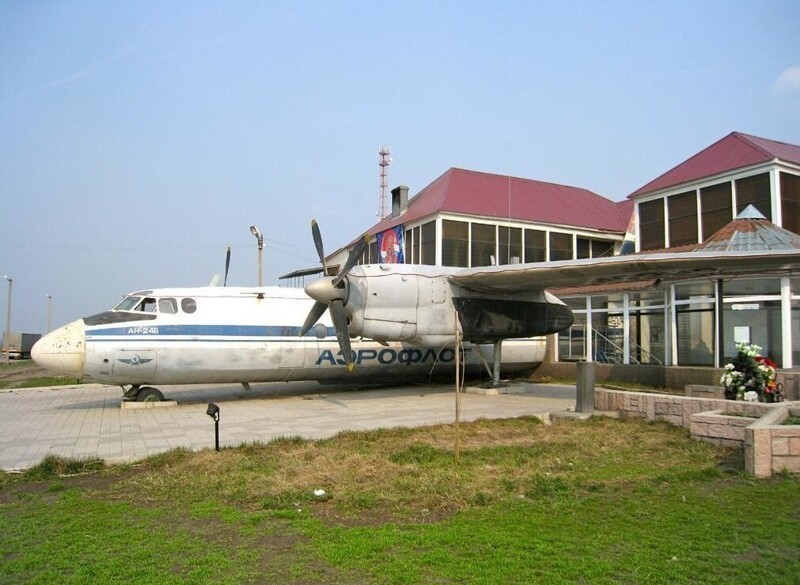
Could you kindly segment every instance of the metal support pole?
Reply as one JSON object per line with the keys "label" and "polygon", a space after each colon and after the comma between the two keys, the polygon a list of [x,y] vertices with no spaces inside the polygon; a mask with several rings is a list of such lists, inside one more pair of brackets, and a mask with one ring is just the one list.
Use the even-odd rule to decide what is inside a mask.
{"label": "metal support pole", "polygon": [[4,347],[7,366],[10,362],[10,354],[11,332],[11,319],[12,297],[12,289],[13,279],[4,274],[3,276],[8,282],[7,314],[6,324],[6,333],[4,341]]}
{"label": "metal support pole", "polygon": [[251,234],[257,239],[258,251],[258,287],[263,287],[263,253],[264,237],[262,233],[257,226],[253,225],[249,227]]}
{"label": "metal support pole", "polygon": [[576,412],[581,413],[592,413],[594,408],[595,369],[595,363],[581,361],[577,363],[576,405]]}
{"label": "metal support pole", "polygon": [[46,332],[51,332],[52,312],[52,295],[46,294],[48,300],[47,313],[47,327]]}
{"label": "metal support pole", "polygon": [[496,341],[494,345],[493,360],[493,387],[499,387],[500,385],[501,356],[502,352],[502,339]]}

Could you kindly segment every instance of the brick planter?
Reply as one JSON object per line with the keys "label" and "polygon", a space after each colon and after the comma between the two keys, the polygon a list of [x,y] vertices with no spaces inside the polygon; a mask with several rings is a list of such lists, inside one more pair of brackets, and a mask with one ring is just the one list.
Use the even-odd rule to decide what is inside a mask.
{"label": "brick planter", "polygon": [[690,433],[693,438],[703,441],[732,446],[740,446],[744,445],[746,428],[759,419],[755,417],[729,414],[722,410],[714,410],[690,415]]}
{"label": "brick planter", "polygon": [[796,416],[800,415],[800,410],[795,403],[793,407],[783,406],[775,410],[747,427],[745,435],[745,466],[747,473],[760,477],[769,477],[773,474],[785,471],[796,473],[800,473],[800,425],[782,425],[790,414]]}
{"label": "brick planter", "polygon": [[746,473],[760,477],[766,477],[785,471],[800,473],[800,425],[782,425],[789,415],[800,416],[800,402],[758,403],[613,390],[597,388],[595,392],[595,410],[613,412],[624,417],[640,417],[649,420],[662,420],[689,429],[693,438],[722,444],[744,447]]}

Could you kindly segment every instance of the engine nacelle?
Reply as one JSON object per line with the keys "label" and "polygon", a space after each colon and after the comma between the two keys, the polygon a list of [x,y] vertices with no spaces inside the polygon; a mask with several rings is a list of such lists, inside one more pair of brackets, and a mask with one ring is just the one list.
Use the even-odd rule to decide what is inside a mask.
{"label": "engine nacelle", "polygon": [[451,286],[447,278],[448,273],[440,268],[415,266],[412,272],[407,265],[388,265],[357,266],[348,274],[349,296],[345,307],[350,317],[349,331],[352,335],[365,337],[381,341],[406,341],[434,345],[438,343],[452,343],[456,334],[455,313],[451,299]]}
{"label": "engine nacelle", "polygon": [[381,341],[404,341],[430,345],[453,344],[457,329],[464,339],[476,342],[486,342],[509,338],[521,338],[545,335],[563,330],[572,324],[573,316],[568,307],[557,298],[543,290],[533,290],[521,294],[485,293],[466,290],[451,283],[448,276],[459,269],[443,267],[385,264],[354,267],[348,275],[349,293],[345,307],[349,317],[349,331],[352,336],[361,336]]}

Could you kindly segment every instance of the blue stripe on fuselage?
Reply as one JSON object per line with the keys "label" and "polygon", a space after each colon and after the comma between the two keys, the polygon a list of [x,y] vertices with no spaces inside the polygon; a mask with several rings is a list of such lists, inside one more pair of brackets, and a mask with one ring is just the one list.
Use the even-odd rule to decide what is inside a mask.
{"label": "blue stripe on fuselage", "polygon": [[[219,337],[299,337],[301,326],[273,326],[239,325],[147,325],[138,324],[122,327],[87,329],[86,336],[94,338],[102,336],[127,337],[160,337],[164,336]],[[329,326],[326,330],[326,336],[336,336],[335,329]],[[312,329],[305,336],[317,337]]]}

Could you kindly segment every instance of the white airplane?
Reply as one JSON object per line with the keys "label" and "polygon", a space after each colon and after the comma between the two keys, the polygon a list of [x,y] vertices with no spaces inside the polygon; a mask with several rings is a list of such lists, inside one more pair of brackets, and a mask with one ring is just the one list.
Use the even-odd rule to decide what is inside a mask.
{"label": "white airplane", "polygon": [[[361,239],[337,275],[312,282],[303,291],[278,287],[161,289],[130,293],[112,310],[72,322],[46,335],[33,348],[32,357],[40,366],[77,378],[122,386],[125,398],[147,401],[164,399],[153,384],[238,383],[301,380],[372,379],[393,380],[401,375],[421,377],[453,367],[456,337],[467,341],[466,364],[478,369],[484,363],[497,385],[501,373],[529,369],[544,357],[544,336],[570,327],[574,318],[567,306],[543,288],[662,278],[682,278],[736,273],[796,272],[800,263],[800,251],[660,253],[571,261],[472,268],[454,268],[398,264],[356,265],[367,242]],[[326,275],[325,256],[317,223],[312,221],[312,235]]]}
{"label": "white airplane", "polygon": [[[85,381],[121,385],[125,400],[160,401],[165,397],[154,385],[239,382],[249,389],[249,384],[259,382],[310,380],[361,382],[430,377],[454,370],[456,334],[467,340],[464,350],[464,365],[474,373],[485,367],[499,380],[500,368],[507,374],[532,368],[544,358],[545,340],[541,336],[570,326],[573,315],[561,301],[540,289],[521,295],[488,295],[453,284],[449,278],[461,269],[403,265],[355,266],[364,249],[365,241],[360,241],[337,276],[313,282],[304,290],[281,287],[244,288],[216,287],[154,289],[130,293],[113,309],[72,322],[45,335],[34,347],[31,354],[38,366]],[[314,221],[311,229],[324,267],[325,261],[319,229]],[[499,339],[508,339],[501,358]]]}

